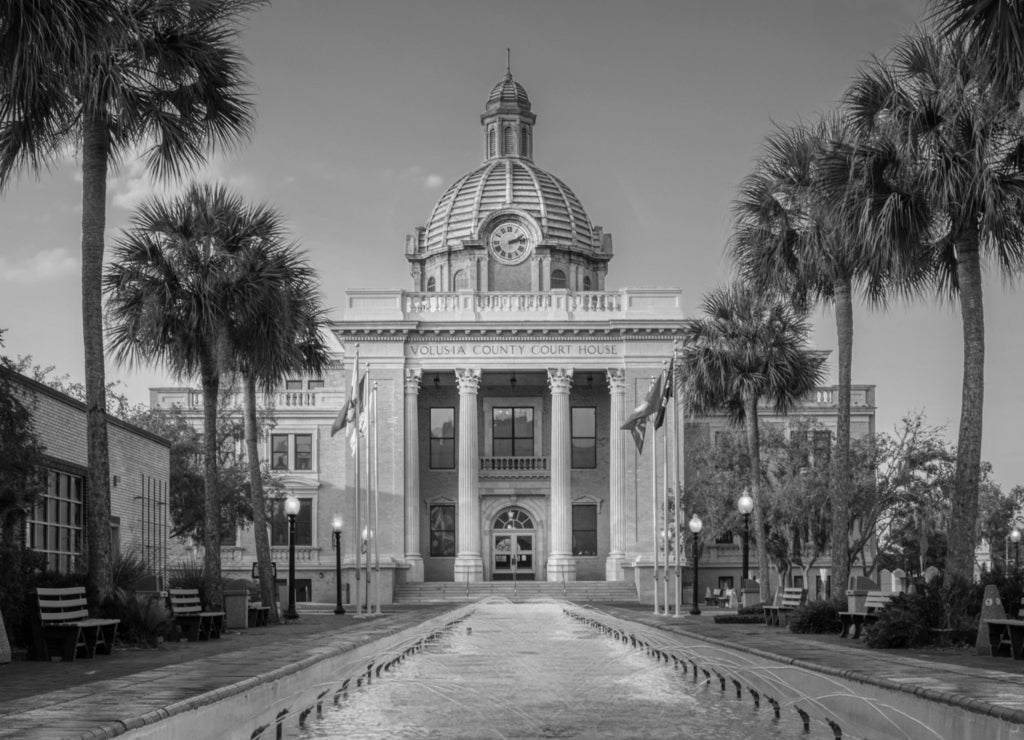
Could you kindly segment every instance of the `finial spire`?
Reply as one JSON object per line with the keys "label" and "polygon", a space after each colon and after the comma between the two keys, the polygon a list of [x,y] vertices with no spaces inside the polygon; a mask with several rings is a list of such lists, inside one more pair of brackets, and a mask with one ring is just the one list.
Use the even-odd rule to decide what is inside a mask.
{"label": "finial spire", "polygon": [[506,67],[506,77],[511,79],[510,62],[510,49],[508,46],[506,49],[507,62]]}

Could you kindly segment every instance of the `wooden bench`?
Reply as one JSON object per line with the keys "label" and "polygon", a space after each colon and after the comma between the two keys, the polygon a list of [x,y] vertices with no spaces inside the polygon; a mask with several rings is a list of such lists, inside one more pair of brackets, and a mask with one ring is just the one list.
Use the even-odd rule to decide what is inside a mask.
{"label": "wooden bench", "polygon": [[788,622],[788,617],[783,617],[789,612],[805,604],[808,591],[800,587],[785,587],[782,592],[776,592],[775,603],[764,606],[765,624],[769,626],[785,626],[783,622]]}
{"label": "wooden bench", "polygon": [[261,602],[248,602],[247,609],[247,623],[248,627],[268,626],[269,622],[270,606],[263,606]]}
{"label": "wooden bench", "polygon": [[721,589],[713,589],[707,588],[705,596],[705,606],[721,606]]}
{"label": "wooden bench", "polygon": [[859,639],[862,626],[873,622],[878,619],[879,612],[888,606],[893,595],[879,591],[869,591],[865,599],[863,612],[856,612],[850,611],[838,612],[842,626],[840,637],[844,638],[848,636],[851,627],[853,627],[852,639]]}
{"label": "wooden bench", "polygon": [[60,588],[36,588],[38,611],[32,621],[33,633],[33,654],[36,660],[47,660],[60,656],[64,661],[73,661],[79,654],[92,659],[97,653],[110,655],[120,620],[91,618],[88,611],[84,586]]}
{"label": "wooden bench", "polygon": [[199,597],[198,589],[169,589],[168,601],[173,619],[184,631],[189,641],[213,639],[218,639],[223,631],[223,625],[225,613],[221,611],[210,611],[204,610]]}

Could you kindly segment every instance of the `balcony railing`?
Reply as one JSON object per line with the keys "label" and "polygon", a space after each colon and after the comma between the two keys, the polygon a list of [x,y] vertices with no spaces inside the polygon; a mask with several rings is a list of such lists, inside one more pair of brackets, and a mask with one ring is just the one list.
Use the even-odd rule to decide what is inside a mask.
{"label": "balcony railing", "polygon": [[[293,410],[337,410],[343,402],[346,392],[341,389],[336,390],[299,390],[257,394],[257,406],[262,407]],[[187,410],[191,409],[195,410],[202,409],[203,404],[201,391],[185,388],[160,389],[155,392],[154,406],[160,408],[169,408],[176,405]],[[223,409],[241,408],[244,400],[242,393],[233,393],[221,398],[220,405]]]}
{"label": "balcony railing", "polygon": [[480,462],[480,477],[495,478],[505,477],[512,478],[546,478],[550,476],[548,457],[481,457]]}

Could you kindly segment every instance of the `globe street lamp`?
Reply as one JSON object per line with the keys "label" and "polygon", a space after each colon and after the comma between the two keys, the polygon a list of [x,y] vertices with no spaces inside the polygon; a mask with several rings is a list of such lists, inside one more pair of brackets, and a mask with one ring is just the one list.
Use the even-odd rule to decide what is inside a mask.
{"label": "globe street lamp", "polygon": [[336,553],[336,608],[334,613],[341,615],[345,614],[342,598],[341,557],[341,535],[343,527],[343,520],[341,515],[335,515],[332,521],[332,527],[334,538],[334,546]]}
{"label": "globe street lamp", "polygon": [[738,500],[737,505],[739,512],[743,515],[744,525],[744,531],[742,549],[742,575],[740,587],[742,592],[744,582],[748,580],[749,572],[749,523],[750,515],[753,510],[754,503],[746,488]]}
{"label": "globe street lamp", "polygon": [[301,506],[299,500],[293,496],[288,496],[283,506],[288,519],[289,543],[289,572],[288,595],[288,606],[285,615],[285,619],[295,619],[299,617],[295,605],[295,520]]}
{"label": "globe street lamp", "polygon": [[1019,528],[1015,527],[1011,530],[1009,537],[1011,542],[1013,542],[1015,546],[1015,557],[1014,561],[1015,567],[1015,573],[1019,568],[1019,561],[1020,545],[1022,534]]}
{"label": "globe street lamp", "polygon": [[699,568],[698,561],[699,553],[698,549],[699,535],[702,529],[702,521],[695,513],[688,523],[688,527],[693,536],[693,606],[689,613],[693,615],[700,615],[699,601],[698,578]]}

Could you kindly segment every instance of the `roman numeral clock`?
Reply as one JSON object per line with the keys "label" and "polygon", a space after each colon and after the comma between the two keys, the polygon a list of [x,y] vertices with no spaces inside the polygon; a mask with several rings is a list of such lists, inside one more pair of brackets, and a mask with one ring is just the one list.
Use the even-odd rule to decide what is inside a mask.
{"label": "roman numeral clock", "polygon": [[511,265],[520,263],[527,257],[534,245],[530,232],[521,222],[514,220],[506,220],[499,223],[491,232],[488,241],[489,249],[493,257],[501,263]]}

